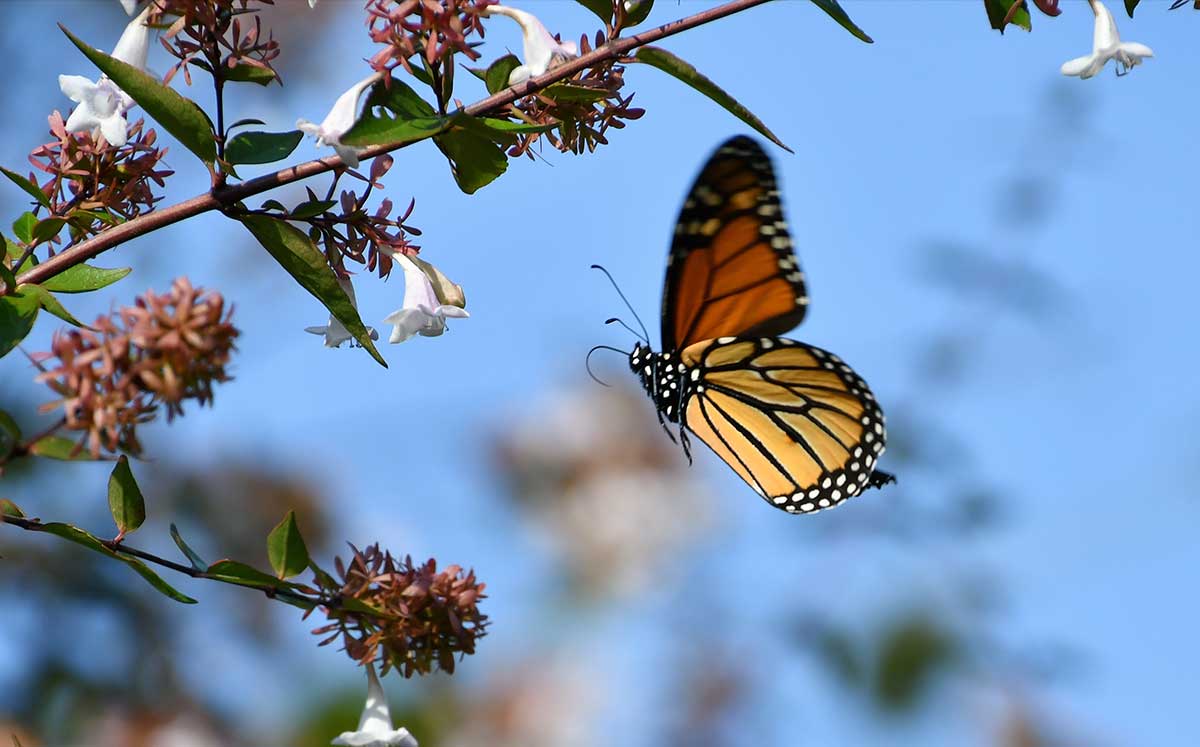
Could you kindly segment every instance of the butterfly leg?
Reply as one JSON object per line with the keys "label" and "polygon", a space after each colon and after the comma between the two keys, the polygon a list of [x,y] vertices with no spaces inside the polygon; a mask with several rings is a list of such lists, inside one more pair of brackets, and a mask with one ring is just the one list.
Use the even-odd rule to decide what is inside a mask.
{"label": "butterfly leg", "polygon": [[656,408],[656,413],[660,425],[673,443],[674,444],[678,443],[675,437],[664,418],[663,411]]}
{"label": "butterfly leg", "polygon": [[896,477],[890,473],[879,470],[875,470],[872,474],[868,482],[868,487],[880,488],[890,483],[896,483]]}
{"label": "butterfly leg", "polygon": [[690,447],[690,441],[683,426],[681,425],[679,433],[680,437],[680,441],[690,467],[693,463]]}

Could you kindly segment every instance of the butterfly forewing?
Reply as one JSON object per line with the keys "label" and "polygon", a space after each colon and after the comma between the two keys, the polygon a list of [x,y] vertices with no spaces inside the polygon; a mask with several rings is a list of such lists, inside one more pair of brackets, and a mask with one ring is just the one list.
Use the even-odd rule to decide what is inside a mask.
{"label": "butterfly forewing", "polygon": [[728,140],[706,164],[689,193],[677,224],[669,257],[662,318],[663,351],[678,350],[700,341],[727,336],[774,336],[788,331],[803,319],[807,303],[805,285],[783,217],[777,186],[770,161],[757,143],[743,136]]}
{"label": "butterfly forewing", "polygon": [[725,338],[697,343],[682,350],[680,358],[689,371],[689,390],[683,406],[685,425],[727,462],[745,481],[774,506],[793,513],[806,513],[834,506],[874,483],[872,473],[886,442],[884,416],[865,382],[836,356],[818,348],[787,339],[769,338]]}

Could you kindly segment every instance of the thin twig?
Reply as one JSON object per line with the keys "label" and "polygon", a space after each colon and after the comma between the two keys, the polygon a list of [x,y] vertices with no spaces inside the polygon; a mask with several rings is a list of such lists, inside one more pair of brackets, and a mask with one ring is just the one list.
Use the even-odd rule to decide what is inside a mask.
{"label": "thin twig", "polygon": [[[134,238],[210,211],[226,209],[249,197],[345,166],[339,157],[331,156],[308,162],[238,184],[217,189],[113,227],[90,239],[47,259],[18,277],[18,283],[39,283]],[[475,116],[501,109],[524,97],[596,64],[622,57],[637,48],[770,1],[768,0],[732,0],[724,4],[631,36],[616,39],[547,72],[485,98],[462,109],[465,114]],[[406,147],[411,143],[372,146],[363,150],[359,158],[365,160]],[[6,295],[16,289],[5,288],[1,295]]]}
{"label": "thin twig", "polygon": [[[112,552],[127,555],[184,574],[193,578],[214,580],[229,584],[258,590],[270,597],[279,597],[291,599],[307,605],[333,607],[338,606],[338,600],[327,598],[323,595],[312,597],[280,587],[266,588],[250,583],[244,583],[212,575],[206,571],[178,563],[116,541],[108,540],[99,540],[102,545]],[[0,514],[0,522],[35,532],[46,532],[48,527],[39,520]]]}

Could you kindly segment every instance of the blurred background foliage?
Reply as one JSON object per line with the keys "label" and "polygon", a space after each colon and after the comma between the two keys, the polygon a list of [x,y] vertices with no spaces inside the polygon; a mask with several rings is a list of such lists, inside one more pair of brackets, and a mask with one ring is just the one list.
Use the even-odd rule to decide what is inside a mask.
{"label": "blurred background foliage", "polygon": [[[475,316],[444,337],[388,351],[394,370],[379,375],[361,352],[319,350],[299,329],[324,317],[313,304],[281,292],[272,263],[241,239],[189,244],[191,258],[131,246],[131,294],[183,269],[235,300],[245,329],[238,383],[218,393],[216,408],[149,431],[150,459],[134,465],[152,515],[138,545],[170,556],[169,520],[207,560],[227,556],[265,566],[264,536],[287,510],[295,509],[313,557],[327,558],[365,540],[475,568],[489,585],[492,631],[457,676],[387,681],[396,720],[428,747],[586,747],[592,745],[974,744],[1007,747],[1122,744],[1147,718],[1185,745],[1188,723],[1178,712],[1120,718],[1089,706],[1088,682],[1122,643],[1118,626],[1082,618],[1055,625],[1029,608],[1030,569],[1013,555],[1040,542],[1078,545],[1088,558],[1108,554],[1064,520],[1027,536],[1040,501],[1062,501],[1069,514],[1115,510],[1044,463],[996,465],[997,444],[1041,438],[1042,422],[1076,417],[1042,380],[1087,377],[1102,349],[1094,284],[1116,275],[1068,272],[1104,234],[1082,234],[1071,205],[1129,191],[1142,162],[1118,159],[1112,100],[1153,76],[1183,76],[1187,63],[1162,56],[1116,87],[1052,80],[1060,59],[1088,42],[1082,5],[1016,42],[979,29],[978,8],[924,3],[846,4],[883,50],[863,50],[784,2],[679,42],[696,66],[729,83],[801,155],[784,165],[785,201],[793,225],[818,224],[828,209],[820,176],[811,141],[880,112],[819,88],[801,102],[776,92],[805,76],[829,75],[828,87],[958,86],[933,112],[917,104],[888,116],[929,118],[891,134],[890,146],[945,153],[928,167],[948,191],[903,197],[888,189],[896,165],[842,162],[866,198],[821,227],[866,220],[891,240],[839,256],[801,228],[796,240],[823,315],[792,336],[824,335],[863,372],[889,410],[888,468],[900,483],[813,518],[793,520],[765,508],[706,454],[691,468],[662,432],[620,358],[599,369],[608,389],[585,378],[581,353],[607,333],[599,323],[616,302],[585,270],[590,261],[611,261],[637,306],[652,317],[670,223],[695,166],[736,124],[666,85],[638,93],[650,113],[590,162],[555,156],[462,204],[427,177],[390,183],[398,202],[414,191],[429,258],[466,286]],[[180,608],[83,551],[42,536],[0,531],[0,614],[8,643],[0,653],[0,735],[12,732],[27,746],[321,745],[356,722],[362,695],[357,671],[330,649],[317,650],[298,612],[244,590],[185,583],[200,606]],[[357,26],[358,3],[321,2],[317,24],[284,1],[270,20],[286,49],[278,69],[292,88],[267,90],[275,120],[324,111],[320,89],[339,90],[358,76],[295,49],[326,49],[356,60],[367,54]],[[1,490],[33,514],[108,532],[100,471],[36,463],[5,475]],[[23,35],[49,33],[64,4],[9,3],[3,68],[22,86],[26,113],[65,107]],[[811,56],[846,66],[844,72],[762,70],[779,53],[729,60],[711,49],[751,34],[811,34]],[[997,77],[920,81],[924,64],[869,85],[867,79],[933,42],[934,28],[963,35],[946,51]],[[647,163],[686,121],[694,148],[636,192],[622,191],[631,164]],[[0,408],[29,414],[44,397],[12,356],[0,370]],[[77,9],[71,25],[111,37],[124,20],[100,2]],[[40,137],[40,122],[11,120],[3,162],[16,164]],[[836,261],[844,275],[887,274],[878,284],[904,287],[922,306],[890,309],[871,281],[829,277]],[[583,27],[588,16],[547,3],[527,3],[554,29]],[[531,194],[589,188],[575,199],[545,195],[541,221],[511,205]],[[1164,600],[1189,581],[1197,554],[1184,550],[1177,577],[1156,580]],[[1195,453],[1191,424],[1175,465],[1189,485]],[[964,146],[954,107],[969,106],[978,139]],[[1103,563],[1075,580],[1111,595]],[[924,211],[922,227],[888,225],[900,210]],[[442,224],[477,206],[481,218],[452,231]],[[1027,413],[1024,436],[1003,423],[1015,407]],[[665,21],[691,6],[660,3],[652,20]],[[1116,199],[1099,213],[1115,223],[1126,219]],[[1178,649],[1178,667],[1197,663],[1189,641]],[[1162,318],[1190,341],[1186,315]],[[518,39],[488,33],[496,53]],[[1179,511],[1194,524],[1194,488]],[[547,321],[546,309],[589,297]],[[1171,446],[1179,422],[1155,431]],[[548,254],[573,252],[568,272]],[[414,157],[413,174],[440,167]],[[20,197],[5,191],[2,203],[14,213]],[[1100,472],[1112,454],[1089,454]],[[968,215],[950,192],[978,208]]]}

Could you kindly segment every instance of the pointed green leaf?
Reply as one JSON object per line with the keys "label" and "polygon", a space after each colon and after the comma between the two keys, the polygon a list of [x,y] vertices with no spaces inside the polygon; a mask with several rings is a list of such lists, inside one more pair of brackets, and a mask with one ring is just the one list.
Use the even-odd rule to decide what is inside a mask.
{"label": "pointed green leaf", "polygon": [[0,410],[0,459],[7,457],[16,447],[20,443],[22,435],[19,425],[11,415],[7,411]]}
{"label": "pointed green leaf", "polygon": [[811,0],[815,5],[825,12],[840,25],[856,37],[867,43],[873,43],[873,39],[869,36],[853,22],[839,4],[837,0]]}
{"label": "pointed green leaf", "polygon": [[131,470],[128,459],[125,455],[121,455],[110,475],[108,487],[108,500],[112,516],[121,536],[137,530],[145,521],[145,510],[144,499]]}
{"label": "pointed green leaf", "polygon": [[94,64],[142,107],[147,114],[205,163],[211,165],[216,160],[216,149],[212,124],[201,108],[174,90],[164,85],[153,77],[131,65],[116,59],[86,44],[60,24],[60,28],[68,37]]}
{"label": "pointed green leaf", "polygon": [[117,553],[105,545],[103,541],[93,535],[74,526],[58,523],[51,523],[40,526],[42,530],[90,549],[124,563],[144,578],[152,586],[161,593],[178,602],[195,605],[196,601],[173,588],[146,565],[138,559]]}
{"label": "pointed green leaf", "polygon": [[19,507],[12,501],[8,499],[0,499],[0,514],[11,516],[17,518],[23,518],[25,516]]}
{"label": "pointed green leaf", "polygon": [[[1016,0],[984,0],[985,6],[991,27],[1003,33],[1005,29],[1005,19]],[[1027,31],[1031,31],[1031,17],[1026,6],[1022,4],[1015,12],[1009,22]]]}
{"label": "pointed green leaf", "polygon": [[325,212],[330,208],[336,206],[337,202],[333,200],[310,200],[296,206],[291,211],[289,216],[293,219],[302,219],[314,217]]}
{"label": "pointed green leaf", "polygon": [[187,558],[194,569],[203,571],[208,567],[207,563],[201,559],[199,555],[184,541],[175,524],[171,522],[170,527],[170,535],[177,546],[180,550]]}
{"label": "pointed green leaf", "polygon": [[33,243],[33,230],[36,225],[38,220],[34,214],[30,212],[25,212],[16,219],[12,225],[14,233],[19,241],[25,245],[29,245]]}
{"label": "pointed green leaf", "polygon": [[289,157],[303,138],[303,133],[298,130],[279,133],[265,132],[243,132],[231,138],[226,146],[225,157],[230,164],[263,164],[276,162]]}
{"label": "pointed green leaf", "polygon": [[59,436],[45,436],[30,446],[30,453],[40,457],[66,461],[92,461],[93,459],[89,451],[85,448],[77,448],[78,444],[73,440]]}
{"label": "pointed green leaf", "polygon": [[341,139],[342,144],[358,147],[415,142],[431,137],[445,129],[446,123],[443,118],[431,117],[407,120],[385,116],[364,115]]}
{"label": "pointed green leaf", "polygon": [[542,94],[557,101],[568,103],[594,103],[604,100],[609,96],[609,92],[602,89],[565,83],[555,83],[543,89]]}
{"label": "pointed green leaf", "polygon": [[266,125],[266,122],[260,119],[252,118],[244,118],[236,121],[227,127],[227,133],[239,127],[257,125]]}
{"label": "pointed green leaf", "polygon": [[1135,10],[1140,0],[1124,0],[1125,8],[1129,17],[1133,18]]}
{"label": "pointed green leaf", "polygon": [[575,0],[580,4],[592,12],[603,22],[608,23],[612,18],[612,10],[613,12],[612,0]]}
{"label": "pointed green leaf", "polygon": [[57,217],[51,217],[39,221],[33,228],[31,234],[33,240],[37,243],[48,241],[58,235],[67,221],[63,218]]}
{"label": "pointed green leaf", "polygon": [[635,59],[668,73],[702,93],[779,146],[787,151],[792,152],[761,120],[694,67],[666,50],[651,46],[644,46],[636,52]]}
{"label": "pointed green leaf", "polygon": [[240,64],[232,68],[223,68],[222,76],[226,81],[249,82],[267,86],[278,78],[272,70],[248,64]]}
{"label": "pointed green leaf", "polygon": [[320,301],[330,312],[379,363],[386,368],[387,364],[376,348],[356,309],[342,288],[324,256],[304,233],[286,222],[269,216],[245,215],[239,219],[279,264],[306,290]]}
{"label": "pointed green leaf", "polygon": [[436,110],[413,89],[397,78],[393,78],[389,87],[381,82],[372,87],[365,104],[363,114],[353,127],[340,138],[343,144],[359,147],[373,145],[412,142],[427,138],[443,130],[447,126],[445,118],[438,116]]}
{"label": "pointed green leaf", "polygon": [[449,161],[454,179],[464,193],[471,194],[490,183],[506,171],[508,162],[505,152],[490,139],[475,132],[463,129],[454,129],[434,138],[439,148]]}
{"label": "pointed green leaf", "polygon": [[33,328],[40,307],[39,298],[26,290],[31,286],[21,286],[13,293],[0,298],[0,357],[5,356],[23,340]]}
{"label": "pointed green leaf", "polygon": [[40,307],[61,319],[77,327],[89,328],[73,316],[51,293],[41,286],[30,284],[23,284],[18,287],[18,292],[28,294],[37,299]]}
{"label": "pointed green leaf", "polygon": [[98,290],[119,281],[131,272],[131,268],[101,268],[84,264],[80,264],[71,267],[45,281],[40,286],[46,290],[59,293],[80,293]]}
{"label": "pointed green leaf", "polygon": [[206,577],[225,582],[239,585],[265,589],[273,589],[288,588],[292,585],[245,564],[230,559],[220,560],[209,566],[206,572]]}
{"label": "pointed green leaf", "polygon": [[521,65],[520,60],[515,55],[509,54],[498,59],[489,66],[484,77],[486,88],[490,94],[494,94],[508,87],[508,81],[512,70]]}
{"label": "pointed green leaf", "polygon": [[306,569],[310,561],[307,549],[297,524],[294,511],[289,511],[282,521],[272,530],[268,537],[267,544],[269,562],[280,580],[296,576]]}
{"label": "pointed green leaf", "polygon": [[0,172],[2,174],[32,197],[44,207],[50,207],[50,201],[40,188],[28,179],[13,171],[0,166]]}

